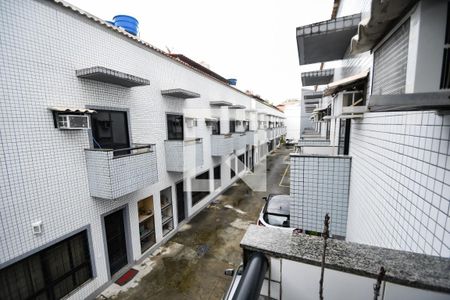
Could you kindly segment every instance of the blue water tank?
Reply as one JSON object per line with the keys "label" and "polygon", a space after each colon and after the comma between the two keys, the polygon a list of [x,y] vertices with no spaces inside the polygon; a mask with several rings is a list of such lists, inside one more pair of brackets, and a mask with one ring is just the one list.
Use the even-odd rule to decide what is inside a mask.
{"label": "blue water tank", "polygon": [[118,15],[113,18],[114,24],[116,27],[120,27],[131,34],[136,35],[137,35],[139,31],[138,27],[139,23],[137,19],[131,16],[125,15]]}
{"label": "blue water tank", "polygon": [[237,82],[237,79],[233,78],[229,78],[231,79],[228,79],[228,83],[229,85],[236,86]]}

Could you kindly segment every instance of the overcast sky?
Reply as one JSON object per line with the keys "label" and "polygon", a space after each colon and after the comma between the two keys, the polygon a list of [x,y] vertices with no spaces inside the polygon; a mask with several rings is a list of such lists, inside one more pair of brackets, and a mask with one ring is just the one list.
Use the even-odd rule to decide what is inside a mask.
{"label": "overcast sky", "polygon": [[264,0],[231,0],[225,1],[191,0],[152,1],[138,0],[67,0],[72,4],[105,20],[111,20],[114,15],[127,14],[136,17],[140,24],[140,38],[163,50],[169,48],[172,53],[181,53],[196,61],[207,63],[212,70],[226,78],[237,78],[238,83],[237,87],[242,90],[250,90],[267,100],[277,103],[292,98],[300,98],[301,94],[300,68],[298,61],[295,30],[298,26],[329,19],[332,11],[332,0],[286,0],[282,1]]}

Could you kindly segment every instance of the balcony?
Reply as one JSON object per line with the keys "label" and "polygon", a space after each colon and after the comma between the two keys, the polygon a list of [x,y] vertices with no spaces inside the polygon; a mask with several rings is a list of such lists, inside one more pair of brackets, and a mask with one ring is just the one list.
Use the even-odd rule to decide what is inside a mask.
{"label": "balcony", "polygon": [[246,134],[247,140],[247,144],[250,145],[257,145],[258,137],[258,135],[256,131],[247,131]]}
{"label": "balcony", "polygon": [[201,138],[195,138],[197,139],[183,140],[165,140],[166,167],[167,171],[174,172],[184,172],[192,170],[195,170],[203,165],[203,142]]}
{"label": "balcony", "polygon": [[300,66],[301,65],[316,63],[342,59],[350,43],[351,39],[357,32],[358,24],[361,20],[361,14],[356,14],[307,25],[297,28],[297,42]]}
{"label": "balcony", "polygon": [[326,139],[319,135],[303,135],[304,138],[300,139],[297,146],[299,150],[298,152],[302,154],[321,155],[332,155],[335,147],[331,147],[330,140]]}
{"label": "balcony", "polygon": [[[110,149],[85,149],[85,153],[90,193],[92,197],[107,199],[112,200],[136,191],[146,186],[152,185],[158,181],[157,162],[155,147],[154,145],[136,145],[132,148],[114,150]],[[122,155],[117,155],[117,153],[129,153]]]}
{"label": "balcony", "polygon": [[232,134],[233,140],[234,150],[238,151],[241,150],[245,149],[247,142],[247,140],[246,133],[234,133]]}
{"label": "balcony", "polygon": [[[328,239],[325,257],[323,283],[323,294],[325,299],[409,299],[413,300],[426,299],[449,299],[450,293],[450,259],[446,258],[353,243],[340,240]],[[253,257],[263,254],[266,258],[266,268],[259,269],[267,276],[254,271],[252,278],[243,275],[236,291],[240,291],[249,279],[261,278],[260,290],[255,291],[266,299],[319,299],[319,282],[321,278],[321,270],[324,241],[322,237],[312,236],[269,227],[250,225],[241,241],[240,245],[244,253],[244,268],[253,264]],[[250,267],[244,274],[252,272]],[[385,272],[379,272],[382,266]]]}
{"label": "balcony", "polygon": [[214,156],[223,156],[231,154],[233,152],[234,144],[231,134],[227,134],[225,135],[211,135],[211,155]]}
{"label": "balcony", "polygon": [[264,143],[268,141],[268,136],[267,129],[258,129],[258,140],[260,143]]}

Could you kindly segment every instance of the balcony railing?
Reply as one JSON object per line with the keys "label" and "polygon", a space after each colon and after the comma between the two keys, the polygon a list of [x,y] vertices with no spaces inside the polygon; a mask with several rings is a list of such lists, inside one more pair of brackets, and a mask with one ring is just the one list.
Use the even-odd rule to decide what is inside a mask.
{"label": "balcony railing", "polygon": [[234,150],[238,151],[244,149],[245,149],[247,140],[246,133],[235,133],[231,136],[233,136],[233,140]]}
{"label": "balcony railing", "polygon": [[165,140],[166,167],[167,171],[176,172],[185,172],[191,170],[195,170],[203,165],[203,142],[201,138],[193,138],[195,139],[183,140]]}
{"label": "balcony railing", "polygon": [[228,134],[224,135],[211,135],[211,155],[214,156],[223,156],[231,154],[233,151],[234,146],[234,142],[231,134]]}
{"label": "balcony railing", "polygon": [[115,199],[138,190],[144,187],[158,182],[157,159],[155,145],[145,144],[147,145],[135,145],[131,148],[112,150],[114,149],[85,149],[85,153],[88,175],[90,194],[93,197],[108,199]]}
{"label": "balcony railing", "polygon": [[[320,283],[322,279],[322,290],[325,299],[409,299],[413,300],[426,299],[450,299],[450,259],[446,258],[353,243],[340,240],[328,239],[325,253],[324,251],[324,238],[274,228],[250,225],[240,244],[244,251],[244,270],[248,266],[250,259],[259,253],[264,254],[270,263],[259,295],[272,299],[319,299]],[[321,276],[322,261],[324,277]],[[381,266],[386,271],[381,275]]]}
{"label": "balcony railing", "polygon": [[247,144],[250,145],[257,145],[258,139],[257,141],[258,137],[257,132],[253,131],[247,131],[246,134],[247,140]]}
{"label": "balcony railing", "polygon": [[259,129],[258,132],[258,139],[259,143],[264,143],[268,141],[268,134],[266,129]]}

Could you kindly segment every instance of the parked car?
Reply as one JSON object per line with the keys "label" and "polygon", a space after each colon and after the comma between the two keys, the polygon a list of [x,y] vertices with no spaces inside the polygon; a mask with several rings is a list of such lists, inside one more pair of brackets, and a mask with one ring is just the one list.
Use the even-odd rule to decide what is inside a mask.
{"label": "parked car", "polygon": [[297,141],[294,139],[286,139],[286,143],[285,141],[286,146],[293,146],[297,144]]}
{"label": "parked car", "polygon": [[222,299],[225,300],[231,300],[233,297],[242,276],[243,270],[243,265],[241,264],[236,270],[234,269],[226,269],[224,273],[225,275],[233,277],[228,289],[226,293]]}
{"label": "parked car", "polygon": [[289,195],[277,195],[271,194],[267,197],[262,198],[267,202],[262,209],[258,220],[257,225],[268,227],[285,228],[291,230],[295,229],[290,227],[290,203],[291,199]]}

